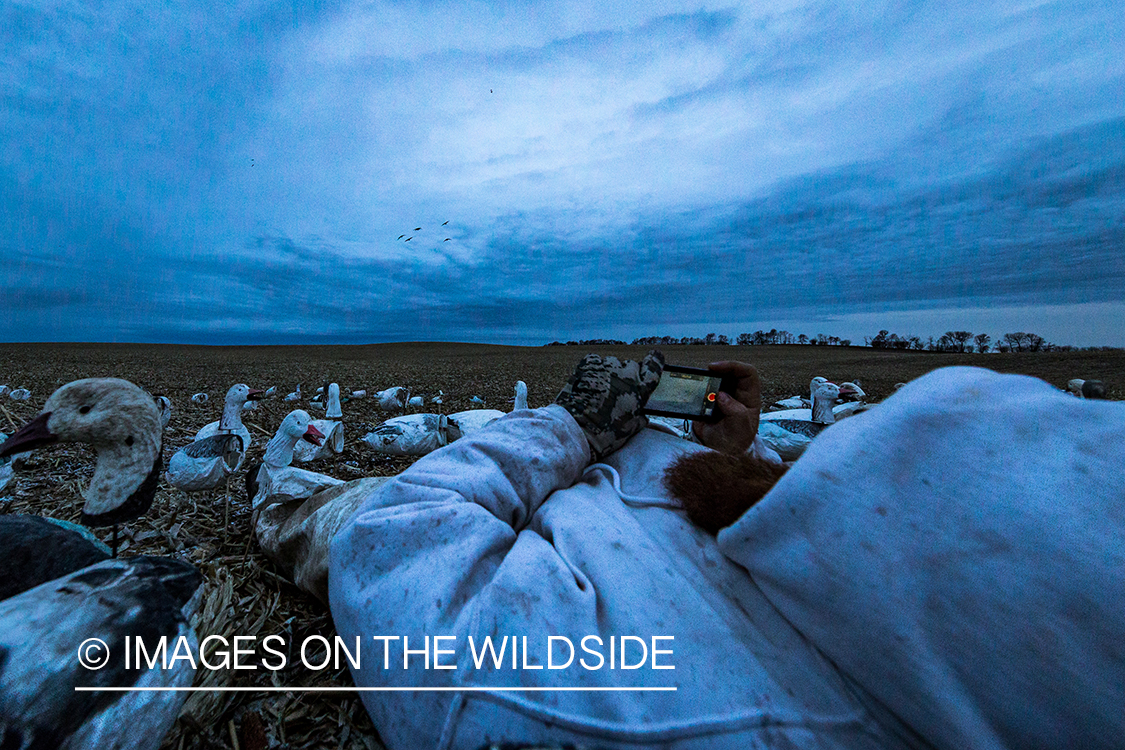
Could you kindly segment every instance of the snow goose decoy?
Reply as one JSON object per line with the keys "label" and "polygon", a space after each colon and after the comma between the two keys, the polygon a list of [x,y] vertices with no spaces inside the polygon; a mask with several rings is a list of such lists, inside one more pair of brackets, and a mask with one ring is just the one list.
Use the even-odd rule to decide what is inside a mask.
{"label": "snow goose decoy", "polygon": [[93,478],[83,495],[82,524],[94,527],[113,526],[115,539],[118,524],[134,520],[148,511],[154,499],[162,466],[160,414],[152,397],[136,385],[117,378],[95,378],[75,381],[62,386],[49,397],[41,413],[0,445],[0,458],[59,442],[81,442],[91,445],[98,455]]}
{"label": "snow goose decoy", "polygon": [[298,384],[295,391],[287,394],[283,400],[286,402],[293,402],[301,400],[301,389],[300,384]]}
{"label": "snow goose decoy", "polygon": [[314,419],[312,423],[322,438],[319,442],[303,441],[296,444],[293,457],[300,464],[341,453],[344,445],[344,433],[340,394],[340,386],[336,383],[330,383],[327,388],[327,396],[325,404],[325,419]]}
{"label": "snow goose decoy", "polygon": [[166,428],[170,420],[172,409],[172,401],[166,396],[161,394],[154,396],[154,400],[160,413],[160,419],[162,428]]}
{"label": "snow goose decoy", "polygon": [[462,437],[461,428],[446,415],[429,413],[420,413],[395,417],[387,420],[373,431],[361,439],[377,452],[385,455],[408,456],[423,456]]}
{"label": "snow goose decoy", "polygon": [[[472,409],[460,412],[449,415],[449,419],[456,424],[462,435],[474,432],[505,415],[505,412],[494,409]],[[527,387],[524,381],[517,381],[513,401],[513,411],[527,408]]]}
{"label": "snow goose decoy", "polygon": [[[198,605],[201,576],[193,566],[180,560],[156,557],[137,557],[101,561],[0,601],[0,732],[4,748],[118,748],[122,750],[156,750],[179,714],[188,693],[171,691],[83,692],[76,688],[187,688],[194,682],[194,661],[183,654],[198,652],[198,643],[189,621]],[[166,637],[170,657],[168,670],[158,661],[153,668],[125,668],[126,637],[141,638],[153,649]],[[106,661],[100,668],[89,669],[79,660],[83,657],[91,662]],[[95,633],[105,649],[93,648],[88,640]]]}
{"label": "snow goose decoy", "polygon": [[205,404],[209,401],[209,397],[207,393],[203,392],[194,394],[191,398],[192,402],[200,405]]}
{"label": "snow goose decoy", "polygon": [[813,378],[810,384],[810,394],[808,399],[798,396],[794,396],[777,402],[770,407],[770,411],[776,411],[796,409],[807,409],[811,407],[815,392],[821,384],[828,382],[826,378],[818,376]]}
{"label": "snow goose decoy", "polygon": [[30,391],[25,388],[21,388],[10,391],[9,399],[16,401],[27,401],[30,397]]}
{"label": "snow goose decoy", "polygon": [[362,389],[358,390],[355,390],[350,393],[348,399],[361,399],[367,397],[367,391]]}
{"label": "snow goose decoy", "polygon": [[256,509],[267,496],[283,494],[296,498],[308,497],[323,489],[343,483],[343,481],[326,475],[291,466],[297,446],[304,444],[320,445],[324,437],[308,413],[298,409],[287,415],[273,437],[267,445],[262,463],[257,469],[251,468],[247,475],[247,492],[252,508]]}
{"label": "snow goose decoy", "polygon": [[761,414],[758,434],[766,445],[777,452],[783,461],[794,461],[804,452],[811,440],[827,427],[835,422],[833,407],[839,395],[839,385],[827,382],[820,385],[814,395],[813,409],[796,409]]}
{"label": "snow goose decoy", "polygon": [[229,476],[240,468],[252,441],[249,431],[241,421],[242,406],[246,401],[260,397],[262,391],[250,388],[244,384],[236,384],[230,388],[226,396],[222,418],[218,421],[207,424],[197,433],[193,442],[177,451],[170,459],[166,477],[169,483],[185,491],[213,490]]}
{"label": "snow goose decoy", "polygon": [[424,400],[423,396],[414,396],[408,399],[407,403],[411,408],[415,408],[419,409],[423,408],[424,404]]}
{"label": "snow goose decoy", "polygon": [[486,402],[478,395],[474,395],[468,400],[473,407],[484,406]]}
{"label": "snow goose decoy", "polygon": [[380,409],[384,411],[404,411],[407,401],[408,395],[406,389],[401,386],[395,386],[379,392],[375,394]]}
{"label": "snow goose decoy", "polygon": [[7,385],[0,385],[0,398],[4,397],[9,395],[11,388]]}

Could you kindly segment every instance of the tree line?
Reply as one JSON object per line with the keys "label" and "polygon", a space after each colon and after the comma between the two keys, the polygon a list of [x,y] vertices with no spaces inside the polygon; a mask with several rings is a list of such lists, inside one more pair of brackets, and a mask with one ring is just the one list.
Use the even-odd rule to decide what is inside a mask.
{"label": "tree line", "polygon": [[[918,336],[902,336],[885,329],[870,337],[865,337],[863,346],[880,349],[963,353],[1069,351],[1076,351],[1083,348],[1066,345],[1055,345],[1035,333],[1025,332],[1005,333],[994,341],[989,334],[966,331],[948,331],[936,338],[931,336],[924,340]],[[853,341],[821,333],[813,337],[803,334],[796,334],[783,330],[772,329],[738,334],[733,340],[725,334],[709,333],[702,337],[649,336],[636,338],[629,342],[615,339],[590,339],[552,342],[546,346],[641,345],[645,346],[668,345],[731,345],[746,346],[779,345],[852,346]],[[1085,347],[1084,350],[1110,350],[1114,347]]]}

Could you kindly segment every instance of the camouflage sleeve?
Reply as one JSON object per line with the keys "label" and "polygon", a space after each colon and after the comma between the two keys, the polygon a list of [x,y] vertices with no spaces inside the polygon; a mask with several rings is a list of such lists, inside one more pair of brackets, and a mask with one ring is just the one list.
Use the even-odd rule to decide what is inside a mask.
{"label": "camouflage sleeve", "polygon": [[655,350],[648,353],[640,363],[631,360],[621,361],[612,356],[604,358],[595,354],[587,355],[578,366],[556,399],[556,403],[562,406],[572,415],[587,437],[594,460],[600,460],[618,449],[633,435],[647,425],[647,418],[639,411],[658,384],[664,365],[663,355]]}

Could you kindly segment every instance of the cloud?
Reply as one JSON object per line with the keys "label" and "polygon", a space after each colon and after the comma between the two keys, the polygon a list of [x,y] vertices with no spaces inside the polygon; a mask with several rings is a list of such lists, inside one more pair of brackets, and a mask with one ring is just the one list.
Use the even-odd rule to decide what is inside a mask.
{"label": "cloud", "polygon": [[535,343],[556,328],[708,324],[805,309],[841,314],[890,306],[1061,303],[1122,300],[1121,244],[1125,213],[1125,61],[1117,45],[1124,22],[1113,3],[837,4],[536,3],[416,2],[146,6],[116,1],[101,7],[12,5],[0,29],[11,63],[1,75],[0,249],[8,259],[0,311],[16,324],[12,338],[118,337],[211,342],[478,338]]}

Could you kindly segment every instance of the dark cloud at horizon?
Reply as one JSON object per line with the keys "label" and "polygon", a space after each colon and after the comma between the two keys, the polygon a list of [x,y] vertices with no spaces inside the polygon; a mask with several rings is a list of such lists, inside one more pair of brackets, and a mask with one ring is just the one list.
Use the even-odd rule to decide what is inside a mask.
{"label": "dark cloud at horizon", "polygon": [[[462,7],[408,3],[322,5],[300,15],[266,2],[213,19],[202,6],[141,17],[139,5],[45,13],[20,4],[6,9],[0,39],[17,61],[0,90],[10,117],[0,128],[1,341],[102,340],[202,343],[288,343],[461,340],[538,344],[557,339],[741,331],[748,322],[805,321],[811,327],[884,311],[889,322],[923,310],[967,311],[951,329],[995,325],[984,311],[1125,305],[1125,67],[1112,40],[1125,24],[1110,4],[1047,3],[1021,11],[987,3],[947,15],[926,4],[845,10],[822,3],[796,3],[780,11],[662,3],[647,11],[542,2],[539,15],[490,9],[471,22]],[[1061,343],[1125,345],[1125,323],[1079,316],[1049,338]]]}

